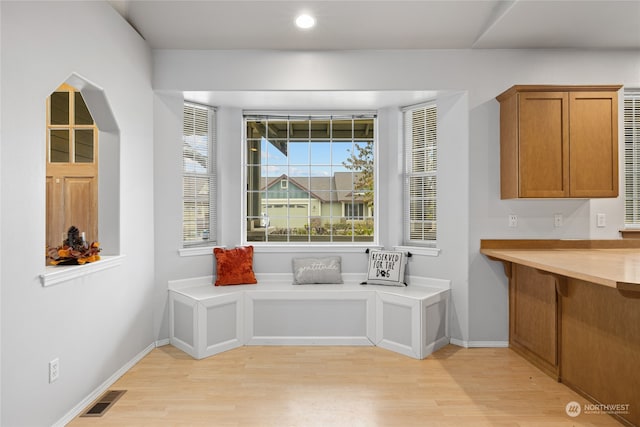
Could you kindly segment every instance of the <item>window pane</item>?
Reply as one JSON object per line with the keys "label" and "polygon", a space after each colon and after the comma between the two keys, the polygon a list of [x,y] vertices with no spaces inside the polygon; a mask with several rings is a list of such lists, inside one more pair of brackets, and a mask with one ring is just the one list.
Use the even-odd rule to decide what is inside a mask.
{"label": "window pane", "polygon": [[347,160],[351,155],[353,148],[353,142],[333,142],[331,149],[331,165],[344,165]]}
{"label": "window pane", "polygon": [[333,188],[333,183],[331,179],[332,173],[332,168],[329,166],[309,166],[308,169],[309,182],[310,188],[315,189],[329,189]]}
{"label": "window pane", "polygon": [[279,177],[283,175],[286,175],[288,171],[288,167],[285,165],[264,165],[259,168],[263,177],[271,179]]}
{"label": "window pane", "polygon": [[328,191],[334,189],[334,180],[332,179],[328,169],[324,167],[310,167],[310,177],[304,178],[304,182],[307,182],[307,188],[314,193],[322,191]]}
{"label": "window pane", "polygon": [[209,207],[209,196],[210,178],[207,176],[185,175],[183,179],[183,238],[185,241],[202,240],[208,240],[210,236],[209,223],[210,210]]}
{"label": "window pane", "polygon": [[252,165],[260,164],[261,142],[260,140],[247,140],[247,164]]}
{"label": "window pane", "polygon": [[288,121],[284,120],[267,120],[267,128],[266,137],[269,139],[273,138],[274,139],[288,139]]}
{"label": "window pane", "polygon": [[327,142],[312,142],[310,144],[311,160],[310,164],[315,165],[331,165],[331,145]]}
{"label": "window pane", "polygon": [[69,92],[53,92],[50,97],[50,125],[69,125]]}
{"label": "window pane", "polygon": [[356,142],[354,145],[354,151],[355,158],[346,162],[347,166],[351,165],[350,169],[357,173],[357,176],[354,176],[354,188],[360,190],[373,190],[373,141],[367,142]]}
{"label": "window pane", "polygon": [[624,145],[625,165],[624,169],[625,173],[625,213],[624,218],[626,226],[636,227],[640,226],[640,91],[632,90],[625,90],[624,99]]}
{"label": "window pane", "polygon": [[93,129],[76,129],[74,143],[75,141],[75,163],[92,163],[94,159],[94,136]]}
{"label": "window pane", "polygon": [[331,136],[331,123],[329,119],[319,119],[317,120],[313,120],[310,125],[310,138],[314,139],[329,140]]}
{"label": "window pane", "polygon": [[335,139],[353,139],[353,123],[350,119],[348,120],[334,120],[333,122],[332,137]]}
{"label": "window pane", "polygon": [[358,119],[354,121],[354,138],[362,138],[373,139],[374,130],[374,126],[373,119]]}
{"label": "window pane", "polygon": [[74,110],[75,118],[75,125],[92,125],[94,122],[92,117],[80,92],[74,92],[75,108],[75,112]]}
{"label": "window pane", "polygon": [[70,134],[68,128],[63,130],[50,130],[50,162],[55,163],[67,163],[70,161],[69,142],[69,136]]}
{"label": "window pane", "polygon": [[246,137],[249,139],[258,139],[266,137],[266,122],[256,120],[254,121],[247,121],[246,131],[247,133]]}
{"label": "window pane", "polygon": [[309,143],[306,141],[293,141],[289,143],[288,147],[289,151],[289,163],[292,165],[309,165]]}
{"label": "window pane", "polygon": [[204,107],[185,103],[183,111],[183,136],[182,140],[183,154],[183,241],[185,245],[216,241],[216,215],[215,208],[212,203],[216,196],[215,165],[215,121],[214,110]]}
{"label": "window pane", "polygon": [[405,113],[405,151],[406,155],[405,216],[405,241],[417,241],[435,243],[437,227],[436,225],[437,211],[436,201],[437,189],[436,175],[437,171],[437,113],[435,104],[416,108]]}
{"label": "window pane", "polygon": [[[353,141],[354,121],[350,119],[333,120],[328,116],[312,116],[304,119],[292,118],[265,117],[260,119],[247,118],[247,136],[255,136],[260,130],[258,124],[265,123],[266,138],[262,138],[258,150],[256,139],[246,138],[247,166],[247,241],[287,242],[373,241],[373,219],[369,214],[373,205],[373,141]],[[374,118],[360,122],[360,133],[373,137]],[[268,217],[268,230],[260,229],[257,225],[263,216]],[[337,129],[345,139],[337,142],[332,137],[333,129]],[[344,217],[344,203],[349,203],[356,207],[349,208],[349,222]],[[354,152],[353,158],[348,157],[354,147],[361,147]],[[370,174],[370,179],[362,179],[365,174]]]}
{"label": "window pane", "polygon": [[266,164],[271,165],[288,165],[287,150],[287,139],[270,139],[266,141]]}
{"label": "window pane", "polygon": [[209,149],[209,137],[208,110],[203,108],[186,108],[183,129],[183,171],[188,172],[207,174],[209,170],[209,160],[210,156]]}
{"label": "window pane", "polygon": [[310,122],[308,119],[300,120],[296,119],[292,119],[289,123],[289,134],[288,138],[291,140],[298,139],[308,140],[310,137]]}

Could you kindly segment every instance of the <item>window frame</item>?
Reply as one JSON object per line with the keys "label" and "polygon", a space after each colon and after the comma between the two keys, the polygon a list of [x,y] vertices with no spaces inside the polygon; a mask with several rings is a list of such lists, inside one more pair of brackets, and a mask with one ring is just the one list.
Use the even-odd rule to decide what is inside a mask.
{"label": "window frame", "polygon": [[[94,165],[99,164],[98,153],[99,131],[95,120],[86,106],[86,102],[80,90],[66,83],[62,83],[55,91],[51,93],[47,99],[47,163],[55,165],[58,164],[64,165],[75,164],[90,164]],[[51,133],[57,130],[64,130],[68,131],[68,161],[57,161],[52,159],[52,142]],[[52,96],[58,93],[67,93],[68,118],[67,123],[52,123]],[[92,144],[91,161],[78,161],[78,156],[77,131],[92,131]],[[76,118],[76,114],[78,97],[80,97],[91,119],[91,123],[77,123]]]}
{"label": "window frame", "polygon": [[[403,146],[404,159],[403,178],[403,243],[402,247],[421,247],[429,249],[436,249],[438,244],[438,146],[440,142],[438,136],[438,106],[436,98],[427,101],[402,108],[403,138],[402,142]],[[411,237],[411,202],[416,200],[411,198],[410,182],[413,177],[433,177],[435,186],[432,198],[434,205],[434,217],[433,221],[424,220],[420,221],[423,225],[432,221],[435,232],[434,239],[417,239]],[[412,155],[413,145],[413,121],[409,119],[409,115],[416,111],[434,109],[432,122],[430,125],[435,129],[423,129],[425,133],[429,131],[435,132],[435,141],[433,145],[433,149],[435,153],[435,169],[431,171],[421,171],[417,172],[413,171],[413,159]]]}
{"label": "window frame", "polygon": [[[379,144],[378,119],[378,112],[374,110],[340,111],[295,110],[289,111],[253,110],[244,110],[242,114],[242,173],[241,184],[242,198],[241,240],[242,244],[255,246],[258,250],[277,251],[290,246],[295,246],[304,252],[306,248],[315,248],[321,251],[337,246],[347,251],[355,249],[378,247],[379,235],[379,224],[377,212],[378,207],[375,200],[379,200],[377,179],[378,173],[378,148]],[[373,231],[372,240],[359,242],[352,240],[347,242],[335,241],[262,241],[248,240],[248,233],[247,222],[249,218],[247,203],[248,186],[247,169],[249,165],[249,152],[247,132],[247,118],[255,119],[257,117],[269,117],[295,120],[301,118],[320,117],[338,120],[346,118],[361,119],[373,119],[374,125],[372,142],[373,146],[373,208],[365,208],[365,212],[372,212],[367,218],[373,219]],[[287,191],[291,190],[291,177],[287,177]],[[357,137],[352,137],[350,141],[359,142]],[[333,203],[345,205],[337,200]],[[310,164],[302,166],[316,166]]]}
{"label": "window frame", "polygon": [[[183,180],[182,189],[182,195],[181,246],[180,255],[188,255],[191,251],[194,254],[199,254],[201,248],[217,246],[218,238],[217,206],[217,110],[215,107],[196,103],[185,100],[183,103],[182,138],[183,153],[181,159],[182,164],[181,169],[181,175]],[[208,202],[209,206],[208,219],[208,239],[203,238],[192,240],[186,240],[185,206],[188,201],[185,192],[185,177],[194,177],[207,178],[209,181],[209,187]],[[187,171],[185,168],[185,158],[184,147],[186,135],[185,134],[185,109],[192,108],[206,111],[207,115],[207,131],[208,135],[207,148],[207,172],[201,172]],[[193,196],[195,211],[198,207],[198,203],[197,196]],[[201,227],[196,226],[196,234]],[[202,228],[203,235],[206,228]]]}
{"label": "window frame", "polygon": [[625,166],[624,173],[624,183],[625,187],[624,198],[624,228],[632,230],[640,229],[640,88],[630,88],[624,90],[623,101],[624,157]]}

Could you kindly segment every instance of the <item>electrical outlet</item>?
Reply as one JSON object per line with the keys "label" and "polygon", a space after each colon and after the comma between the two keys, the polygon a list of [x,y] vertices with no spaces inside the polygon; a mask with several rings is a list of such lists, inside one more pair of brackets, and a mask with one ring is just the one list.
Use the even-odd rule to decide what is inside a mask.
{"label": "electrical outlet", "polygon": [[55,358],[49,362],[49,383],[53,383],[54,382],[58,379],[59,375],[59,358]]}
{"label": "electrical outlet", "polygon": [[554,227],[558,228],[563,226],[563,215],[559,213],[555,214],[554,215]]}
{"label": "electrical outlet", "polygon": [[518,222],[518,218],[517,215],[513,214],[510,214],[508,218],[509,227],[517,227]]}
{"label": "electrical outlet", "polygon": [[597,227],[603,228],[601,227],[606,227],[606,214],[602,213],[598,213],[596,216],[597,222]]}

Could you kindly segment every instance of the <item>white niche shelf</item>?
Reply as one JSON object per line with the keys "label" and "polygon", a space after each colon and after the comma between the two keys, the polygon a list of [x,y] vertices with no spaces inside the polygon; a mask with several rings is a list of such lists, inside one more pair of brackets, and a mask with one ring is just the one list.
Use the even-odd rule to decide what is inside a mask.
{"label": "white niche shelf", "polygon": [[122,264],[126,255],[117,255],[115,256],[101,256],[101,260],[83,265],[59,266],[47,266],[45,273],[39,275],[43,287],[52,286],[104,270],[116,267]]}

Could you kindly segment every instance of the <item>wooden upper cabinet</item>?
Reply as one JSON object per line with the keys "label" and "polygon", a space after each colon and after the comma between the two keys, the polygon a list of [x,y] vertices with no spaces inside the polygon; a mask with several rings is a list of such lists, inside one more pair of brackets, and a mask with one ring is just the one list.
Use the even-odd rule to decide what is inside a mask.
{"label": "wooden upper cabinet", "polygon": [[501,171],[501,198],[579,198],[618,197],[618,142],[617,93],[621,86],[547,86],[519,85],[514,86],[497,97],[500,104]]}

